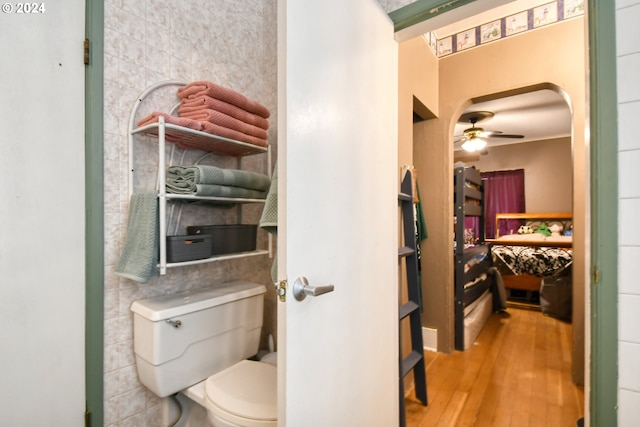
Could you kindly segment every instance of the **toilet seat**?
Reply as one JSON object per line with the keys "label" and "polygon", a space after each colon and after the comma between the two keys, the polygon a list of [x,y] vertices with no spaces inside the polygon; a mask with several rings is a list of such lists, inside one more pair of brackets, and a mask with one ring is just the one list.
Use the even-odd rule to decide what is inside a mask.
{"label": "toilet seat", "polygon": [[205,382],[205,389],[207,408],[211,414],[225,421],[244,427],[261,427],[277,425],[277,395],[276,391],[277,371],[276,367],[271,364],[247,360],[242,361],[211,376]]}

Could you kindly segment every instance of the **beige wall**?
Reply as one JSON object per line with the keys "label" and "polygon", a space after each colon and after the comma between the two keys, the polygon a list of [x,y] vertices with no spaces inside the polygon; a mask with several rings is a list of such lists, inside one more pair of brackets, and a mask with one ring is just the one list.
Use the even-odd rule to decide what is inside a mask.
{"label": "beige wall", "polygon": [[399,166],[413,165],[413,117],[414,105],[419,104],[422,112],[432,118],[438,116],[438,60],[428,47],[425,41],[421,36],[399,44],[399,68],[398,72],[399,88],[398,114],[399,120]]}
{"label": "beige wall", "polygon": [[[435,117],[438,105],[438,60],[428,47],[422,36],[400,44],[398,57],[399,61],[398,78],[399,84],[398,97],[398,114],[399,120],[398,133],[398,191],[403,177],[402,173],[404,165],[413,165],[413,108],[417,106],[423,116]],[[407,281],[404,260],[400,260],[399,277],[399,297],[401,302],[407,302]],[[406,318],[401,327],[401,335],[403,356],[411,352],[410,332],[408,320]],[[403,233],[401,219],[398,225],[399,246],[403,245],[402,239]],[[412,378],[409,374],[405,378],[405,389],[408,389]],[[403,216],[399,214],[400,220]]]}
{"label": "beige wall", "polygon": [[474,166],[482,172],[521,169],[525,169],[525,199],[526,211],[530,213],[563,212],[572,212],[572,175],[571,138],[556,139],[498,146],[492,148],[487,155],[480,155],[477,161],[466,161],[467,165]]}
{"label": "beige wall", "polygon": [[430,236],[423,246],[423,293],[426,303],[425,326],[438,328],[438,349],[449,353],[453,348],[454,331],[453,326],[453,216],[452,171],[453,163],[452,136],[456,119],[474,99],[536,85],[557,89],[569,99],[573,114],[573,196],[575,257],[574,336],[574,379],[582,383],[584,360],[584,321],[585,199],[586,183],[584,178],[586,163],[584,136],[585,122],[585,56],[584,22],[582,17],[508,38],[441,59],[439,65],[438,118],[415,124],[414,163],[420,172],[418,178]]}

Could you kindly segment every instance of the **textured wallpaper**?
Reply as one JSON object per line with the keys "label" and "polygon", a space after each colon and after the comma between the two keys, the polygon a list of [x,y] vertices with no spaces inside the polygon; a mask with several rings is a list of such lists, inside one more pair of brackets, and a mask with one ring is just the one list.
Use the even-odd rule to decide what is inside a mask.
{"label": "textured wallpaper", "polygon": [[[217,0],[213,2],[158,0],[105,0],[105,114],[104,118],[105,200],[105,425],[111,427],[138,426],[159,427],[161,414],[161,402],[138,382],[133,352],[131,304],[133,300],[219,283],[238,278],[250,280],[269,285],[271,260],[267,255],[237,260],[170,269],[166,275],[142,284],[114,276],[113,270],[124,244],[129,202],[129,124],[132,110],[142,92],[158,82],[169,80],[191,81],[208,80],[237,91],[265,105],[271,112],[269,138],[274,160],[276,151],[276,31],[276,1],[240,0]],[[135,161],[135,190],[155,188],[158,151],[155,139],[136,137],[133,145]],[[209,209],[187,206],[182,210],[179,222],[177,211],[172,214],[169,234],[184,234],[184,226],[194,224],[235,223],[238,219],[238,209]],[[142,103],[133,121],[152,111],[168,112],[177,102],[174,86],[155,92]],[[249,156],[242,163],[241,168],[267,174],[272,167],[266,163],[266,155]],[[242,214],[244,223],[258,223],[262,204],[243,206]],[[265,331],[275,327],[274,301],[265,307],[267,317]],[[211,158],[210,163],[226,167],[236,167],[235,159]],[[259,247],[266,247],[266,232],[259,232]],[[185,163],[194,162],[196,154],[186,152]]]}

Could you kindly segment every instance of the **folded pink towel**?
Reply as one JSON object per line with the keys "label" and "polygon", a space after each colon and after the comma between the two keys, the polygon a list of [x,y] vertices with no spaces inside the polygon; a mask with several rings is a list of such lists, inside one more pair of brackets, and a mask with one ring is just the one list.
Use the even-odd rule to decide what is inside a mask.
{"label": "folded pink towel", "polygon": [[165,122],[176,125],[200,131],[204,131],[204,126],[200,121],[193,119],[184,117],[180,117],[172,116],[166,113],[160,112],[154,112],[149,115],[141,119],[136,123],[139,127],[158,122],[158,117],[162,116],[165,118]]}
{"label": "folded pink towel", "polygon": [[191,117],[191,113],[198,112],[204,109],[209,109],[218,111],[239,120],[266,130],[270,127],[267,119],[224,101],[204,95],[195,98],[183,99],[180,104],[178,111],[180,116]]}
{"label": "folded pink towel", "polygon": [[191,99],[203,96],[207,96],[227,102],[264,118],[268,118],[271,114],[266,107],[255,101],[247,98],[243,95],[231,89],[223,87],[208,81],[197,81],[188,84],[178,89],[177,96],[182,99]]}
{"label": "folded pink towel", "polygon": [[[137,126],[141,127],[150,124],[157,123],[160,116],[165,117],[165,123],[171,124],[199,131],[204,131],[204,127],[201,121],[188,118],[172,116],[166,113],[160,112],[152,112],[151,114],[141,119],[137,122]],[[189,148],[183,142],[180,136],[173,136],[168,131],[165,136],[166,140],[175,144],[182,148]]]}
{"label": "folded pink towel", "polygon": [[210,133],[216,135],[259,146],[266,147],[269,145],[266,139],[260,138],[254,136],[248,135],[239,131],[215,124],[207,121],[201,122],[204,127],[204,132]]}
{"label": "folded pink towel", "polygon": [[[256,137],[231,129],[205,121],[196,120],[183,117],[177,117],[161,112],[153,112],[148,116],[138,121],[137,126],[143,126],[158,122],[158,117],[163,116],[166,123],[184,127],[243,142],[263,147],[267,147],[268,143],[266,139]],[[182,148],[193,148],[208,151],[220,151],[216,142],[197,140],[190,138],[184,138],[184,135],[172,135],[172,131],[168,129],[166,135],[166,140],[174,143]],[[229,154],[237,155],[237,149],[229,149]]]}
{"label": "folded pink towel", "polygon": [[267,139],[268,135],[266,130],[237,119],[215,110],[207,109],[203,109],[182,115],[184,117],[195,120],[199,120],[204,122],[208,122],[231,129],[241,132],[248,135],[263,139]]}

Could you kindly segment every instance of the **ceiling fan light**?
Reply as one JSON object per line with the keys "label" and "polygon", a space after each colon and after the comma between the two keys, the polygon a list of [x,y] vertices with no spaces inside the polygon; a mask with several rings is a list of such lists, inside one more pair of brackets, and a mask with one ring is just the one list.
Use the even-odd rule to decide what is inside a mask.
{"label": "ceiling fan light", "polygon": [[480,138],[475,137],[469,139],[462,144],[462,148],[466,151],[469,152],[475,152],[481,150],[486,147],[487,143],[486,141]]}
{"label": "ceiling fan light", "polygon": [[468,152],[472,152],[475,151],[475,145],[473,142],[473,140],[468,140],[464,142],[461,147],[466,151]]}

